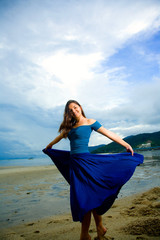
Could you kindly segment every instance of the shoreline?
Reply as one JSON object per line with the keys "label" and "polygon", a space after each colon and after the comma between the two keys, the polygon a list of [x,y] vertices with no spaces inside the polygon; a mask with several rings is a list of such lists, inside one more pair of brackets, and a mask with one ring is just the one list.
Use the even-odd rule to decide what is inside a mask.
{"label": "shoreline", "polygon": [[2,174],[10,174],[28,172],[41,171],[48,170],[55,171],[57,170],[56,166],[52,164],[52,165],[36,166],[1,166],[0,169],[0,177],[1,175]]}
{"label": "shoreline", "polygon": [[[148,191],[136,194],[132,196],[126,197],[116,200],[110,210],[105,214],[103,216],[104,225],[108,228],[105,239],[112,240],[130,240],[141,239],[158,240],[160,235],[160,187],[155,187]],[[33,221],[7,228],[1,230],[0,236],[0,240],[10,240],[14,239],[19,240],[19,239],[32,240],[36,239],[43,240],[48,240],[52,239],[61,240],[78,240],[80,232],[80,222],[72,222],[71,214],[64,214],[57,216],[51,216],[46,218],[42,218],[36,221]],[[90,230],[90,234],[93,240],[96,236],[96,230],[92,216],[92,220]]]}

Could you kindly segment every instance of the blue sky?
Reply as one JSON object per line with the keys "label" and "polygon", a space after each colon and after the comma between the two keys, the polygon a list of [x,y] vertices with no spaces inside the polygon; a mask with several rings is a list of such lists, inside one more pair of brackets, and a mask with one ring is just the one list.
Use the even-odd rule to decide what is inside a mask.
{"label": "blue sky", "polygon": [[[133,1],[125,0],[112,1],[106,0],[80,0],[60,1],[48,0],[0,0],[0,82],[1,86],[0,103],[0,158],[5,158],[40,155],[42,150],[57,134],[58,129],[63,117],[64,104],[70,99],[74,99],[80,102],[88,118],[94,118],[101,122],[104,126],[122,137],[139,133],[159,131],[160,127],[160,46],[160,4],[158,0],[137,0]],[[90,140],[90,145],[106,144],[110,142],[107,138],[94,132]],[[62,149],[69,149],[69,140],[63,140],[54,147]]]}

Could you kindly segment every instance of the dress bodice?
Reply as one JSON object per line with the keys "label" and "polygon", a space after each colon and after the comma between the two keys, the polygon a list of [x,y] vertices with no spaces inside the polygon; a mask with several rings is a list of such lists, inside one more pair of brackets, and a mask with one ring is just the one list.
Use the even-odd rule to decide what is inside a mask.
{"label": "dress bodice", "polygon": [[68,134],[68,137],[70,141],[71,153],[71,154],[84,153],[89,152],[88,147],[89,140],[91,133],[93,130],[97,131],[102,125],[97,121],[90,125],[82,125],[75,128],[72,128]]}

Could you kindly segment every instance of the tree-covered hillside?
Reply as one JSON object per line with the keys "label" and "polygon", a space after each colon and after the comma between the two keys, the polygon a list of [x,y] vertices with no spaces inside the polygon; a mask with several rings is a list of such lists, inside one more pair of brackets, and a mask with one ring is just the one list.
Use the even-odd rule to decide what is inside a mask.
{"label": "tree-covered hillside", "polygon": [[[146,133],[140,134],[133,136],[129,136],[123,139],[127,142],[133,147],[133,149],[141,148],[145,148],[145,145],[147,148],[147,145],[151,147],[153,147],[160,146],[160,131],[158,132],[150,133]],[[114,142],[113,142],[109,144],[101,147],[91,152],[94,153],[114,153],[121,152],[125,151],[125,148],[118,144]]]}

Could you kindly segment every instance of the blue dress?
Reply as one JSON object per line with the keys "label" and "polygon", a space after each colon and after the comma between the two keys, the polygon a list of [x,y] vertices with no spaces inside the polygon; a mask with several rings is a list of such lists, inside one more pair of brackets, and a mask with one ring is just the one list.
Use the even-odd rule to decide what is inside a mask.
{"label": "blue dress", "polygon": [[89,211],[95,209],[97,214],[101,215],[105,213],[112,205],[116,198],[122,186],[130,179],[134,172],[137,165],[143,163],[143,155],[135,153],[133,157],[131,153],[109,154],[90,154],[88,148],[88,144],[91,133],[93,130],[97,131],[101,126],[100,122],[96,122],[90,125],[82,125],[76,128],[72,128],[68,135],[70,142],[71,147],[71,151],[64,151],[53,149],[42,150],[43,152],[49,156],[53,161],[59,170],[70,185],[70,202],[73,221],[78,221],[82,222],[84,215]]}

